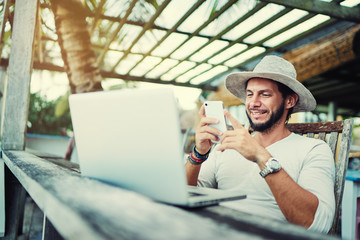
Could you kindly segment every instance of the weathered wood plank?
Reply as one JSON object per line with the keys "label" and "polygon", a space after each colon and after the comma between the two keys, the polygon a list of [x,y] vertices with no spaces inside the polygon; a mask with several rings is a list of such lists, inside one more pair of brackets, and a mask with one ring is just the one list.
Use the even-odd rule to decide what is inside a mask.
{"label": "weathered wood plank", "polygon": [[292,132],[299,133],[309,133],[307,132],[316,133],[323,132],[328,133],[338,131],[336,132],[341,132],[343,128],[343,122],[341,121],[335,121],[331,122],[325,122],[305,123],[297,124],[299,123],[291,123],[287,124],[287,128]]}
{"label": "weathered wood plank", "polygon": [[[3,237],[5,233],[5,183],[5,179],[4,164],[2,159],[0,159],[0,237]],[[1,95],[2,96],[4,92],[6,73],[6,68],[0,66],[0,91]],[[0,131],[1,133],[2,125],[2,119],[3,102],[4,102],[0,96]],[[5,4],[9,4],[7,0]],[[0,41],[0,49],[1,47],[1,39]]]}
{"label": "weathered wood plank", "polygon": [[[335,203],[336,209],[341,209],[342,198],[343,194],[345,179],[346,173],[348,166],[349,152],[352,139],[353,119],[345,119],[344,122],[344,128],[341,135],[340,147],[339,148],[339,153],[336,165],[335,186],[334,185],[335,195]],[[330,233],[336,233],[340,232],[340,226],[339,221],[334,221],[332,228],[331,227]],[[336,211],[334,219],[338,219],[340,215],[340,211]]]}
{"label": "weathered wood plank", "polygon": [[66,239],[262,239],[266,238],[285,239],[337,239],[326,235],[310,232],[301,227],[255,216],[252,216],[219,206],[188,210],[155,202],[141,195],[95,180],[83,177],[78,174],[22,151],[5,151],[4,155],[5,163],[11,170],[60,234]]}
{"label": "weathered wood plank", "polygon": [[59,235],[59,234],[52,224],[47,218],[48,217],[44,216],[43,229],[42,235],[43,234],[42,240],[63,240],[62,236]]}
{"label": "weathered wood plank", "polygon": [[[61,235],[66,239],[190,239],[197,235],[205,239],[218,238],[236,239],[247,238],[252,239],[252,235],[235,231],[226,226],[220,226],[209,219],[205,219],[178,208],[154,202],[147,198],[135,193],[91,179],[86,178],[25,152],[9,151],[4,154],[5,163],[12,171]],[[195,223],[196,227],[188,223]],[[71,224],[68,223],[71,218]]]}
{"label": "weathered wood plank", "polygon": [[3,237],[5,233],[5,175],[4,162],[1,158],[0,161],[0,237]]}
{"label": "weathered wood plank", "polygon": [[331,132],[328,140],[328,145],[329,143],[330,148],[334,154],[334,159],[336,159],[336,148],[338,141],[338,137],[339,133],[337,132]]}
{"label": "weathered wood plank", "polygon": [[310,138],[314,138],[315,136],[315,134],[313,133],[307,133],[306,136]]}
{"label": "weathered wood plank", "polygon": [[324,141],[326,141],[326,133],[324,132],[320,132],[318,135],[318,139],[320,139]]}
{"label": "weathered wood plank", "polygon": [[36,13],[38,6],[38,0],[17,0],[15,4],[15,12],[12,36],[12,42],[9,65],[7,87],[4,96],[5,103],[4,120],[2,138],[2,149],[13,149],[20,150],[24,149],[25,143],[26,124],[29,100],[30,81],[31,75],[32,61],[34,40],[36,17]]}
{"label": "weathered wood plank", "polygon": [[24,206],[26,193],[24,189],[17,179],[13,175],[8,168],[5,168],[5,200],[6,205],[5,212],[6,219],[5,224],[5,236],[1,240],[12,240],[17,238],[22,232],[22,227],[24,212]]}
{"label": "weathered wood plank", "polygon": [[7,69],[5,67],[1,66],[0,67],[0,100],[0,133],[3,125],[3,114],[4,104],[3,95],[4,97],[5,84],[7,72]]}

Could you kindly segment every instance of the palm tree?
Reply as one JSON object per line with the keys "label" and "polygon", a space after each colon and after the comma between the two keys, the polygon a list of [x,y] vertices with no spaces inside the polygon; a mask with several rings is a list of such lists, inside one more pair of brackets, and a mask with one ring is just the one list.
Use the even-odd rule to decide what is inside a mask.
{"label": "palm tree", "polygon": [[[86,18],[89,14],[89,10],[83,4],[81,0],[69,0],[65,1],[61,0],[50,0],[52,10],[55,17],[55,23],[57,35],[65,70],[67,74],[70,86],[71,93],[76,93],[89,92],[103,90],[101,84],[102,79],[99,67],[97,64],[97,57],[92,49],[88,25]],[[74,139],[71,137],[64,158],[70,160],[71,155],[74,144]],[[158,3],[154,0],[149,1],[152,6],[156,7]],[[104,6],[105,0],[102,0],[98,7],[101,8]],[[89,0],[93,6],[96,2]]]}
{"label": "palm tree", "polygon": [[[55,18],[55,23],[57,35],[65,70],[67,74],[71,91],[71,93],[76,93],[89,92],[103,90],[101,84],[102,77],[101,76],[100,71],[96,63],[96,57],[91,47],[90,36],[86,20],[86,9],[80,0],[70,0],[66,1],[58,0],[51,0],[51,5]],[[73,136],[69,142],[65,155],[65,159],[70,160],[73,150],[75,142]]]}
{"label": "palm tree", "polygon": [[81,0],[69,0],[65,1],[61,0],[51,0],[51,7],[55,16],[55,24],[58,37],[58,42],[60,46],[62,58],[64,62],[64,67],[68,77],[71,90],[72,93],[90,92],[102,90],[101,82],[102,78],[98,67],[96,63],[96,57],[91,47],[90,38],[87,22],[86,23],[87,10],[82,3]]}

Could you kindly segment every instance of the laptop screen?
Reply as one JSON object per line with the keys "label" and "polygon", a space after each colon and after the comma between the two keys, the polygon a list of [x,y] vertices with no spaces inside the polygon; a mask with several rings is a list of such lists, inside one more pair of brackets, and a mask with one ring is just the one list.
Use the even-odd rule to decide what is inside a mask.
{"label": "laptop screen", "polygon": [[166,88],[141,90],[137,89],[121,90],[76,94],[70,96],[69,100],[72,119],[81,172],[82,175],[99,179],[132,190],[139,192],[157,200],[181,205],[187,198],[184,164],[184,155],[182,147],[180,124],[177,104],[172,89]]}

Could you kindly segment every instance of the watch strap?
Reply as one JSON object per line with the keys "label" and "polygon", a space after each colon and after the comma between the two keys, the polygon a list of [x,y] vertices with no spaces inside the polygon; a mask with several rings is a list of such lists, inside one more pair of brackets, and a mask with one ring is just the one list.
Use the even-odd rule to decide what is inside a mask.
{"label": "watch strap", "polygon": [[272,161],[275,160],[277,163],[278,161],[274,158],[272,157],[268,159],[265,165],[265,166],[259,173],[264,179],[268,174],[279,171],[281,169],[277,169],[275,170],[270,166]]}

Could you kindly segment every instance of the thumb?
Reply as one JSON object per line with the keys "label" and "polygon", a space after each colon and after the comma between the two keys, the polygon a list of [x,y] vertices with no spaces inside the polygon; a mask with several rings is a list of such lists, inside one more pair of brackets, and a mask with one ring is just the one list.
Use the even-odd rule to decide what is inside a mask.
{"label": "thumb", "polygon": [[224,113],[227,118],[231,123],[234,129],[239,129],[244,128],[241,123],[238,122],[228,111],[229,110],[224,110]]}

